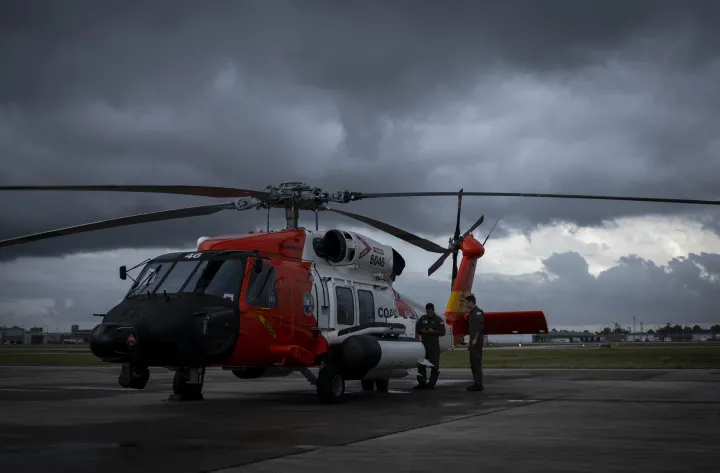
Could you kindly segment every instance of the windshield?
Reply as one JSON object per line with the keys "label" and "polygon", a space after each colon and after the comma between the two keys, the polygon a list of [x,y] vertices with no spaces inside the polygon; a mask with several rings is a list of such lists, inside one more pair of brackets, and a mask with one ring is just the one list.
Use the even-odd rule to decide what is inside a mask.
{"label": "windshield", "polygon": [[225,260],[217,259],[194,261],[152,261],[143,270],[127,294],[128,298],[139,296],[144,294],[199,293],[215,295],[237,301],[243,281],[246,262],[246,258],[234,258]]}

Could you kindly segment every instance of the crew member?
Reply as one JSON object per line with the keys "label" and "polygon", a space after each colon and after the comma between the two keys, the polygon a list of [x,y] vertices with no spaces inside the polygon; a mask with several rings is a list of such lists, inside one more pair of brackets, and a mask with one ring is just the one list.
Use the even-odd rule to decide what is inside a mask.
{"label": "crew member", "polygon": [[483,311],[476,306],[476,300],[474,295],[470,295],[466,297],[469,310],[467,315],[468,319],[469,344],[468,349],[472,374],[473,376],[474,384],[468,387],[468,391],[483,391],[482,351],[484,340],[484,323],[485,315]]}
{"label": "crew member", "polygon": [[442,318],[436,314],[434,306],[431,302],[426,305],[426,314],[420,317],[416,325],[416,333],[420,334],[426,353],[426,358],[432,365],[430,378],[428,382],[426,372],[426,366],[421,364],[418,367],[418,384],[414,389],[433,389],[439,376],[440,348],[439,338],[446,334],[445,324]]}

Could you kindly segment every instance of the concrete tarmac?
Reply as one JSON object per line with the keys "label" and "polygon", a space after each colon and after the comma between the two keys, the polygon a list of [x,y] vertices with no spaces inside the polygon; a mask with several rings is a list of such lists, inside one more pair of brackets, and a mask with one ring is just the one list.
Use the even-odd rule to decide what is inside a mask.
{"label": "concrete tarmac", "polygon": [[124,390],[117,383],[118,367],[0,367],[0,469],[15,473],[46,471],[83,473],[208,472],[364,472],[370,469],[407,472],[494,471],[611,472],[716,470],[720,465],[720,370],[486,370],[485,392],[473,393],[464,390],[470,378],[468,370],[441,370],[441,380],[435,391],[413,392],[414,379],[391,380],[391,393],[361,392],[359,382],[348,382],[349,396],[343,405],[319,405],[313,387],[301,376],[241,381],[228,372],[208,370],[203,402],[167,402],[173,374],[156,368],[145,391]]}

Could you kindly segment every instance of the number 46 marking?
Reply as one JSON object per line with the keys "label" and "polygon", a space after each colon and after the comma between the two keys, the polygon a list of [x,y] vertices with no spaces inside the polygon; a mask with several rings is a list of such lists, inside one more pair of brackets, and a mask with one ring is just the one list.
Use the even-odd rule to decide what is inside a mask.
{"label": "number 46 marking", "polygon": [[194,254],[189,254],[184,257],[187,259],[197,259],[201,257],[202,255],[202,253],[192,253]]}

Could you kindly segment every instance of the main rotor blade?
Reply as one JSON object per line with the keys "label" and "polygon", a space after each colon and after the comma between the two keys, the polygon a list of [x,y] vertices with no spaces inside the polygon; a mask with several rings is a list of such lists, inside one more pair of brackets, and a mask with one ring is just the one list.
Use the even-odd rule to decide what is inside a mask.
{"label": "main rotor blade", "polygon": [[[487,192],[466,192],[462,195],[467,196],[513,197],[529,197],[552,198],[575,199],[606,200],[669,203],[720,205],[720,200],[683,199],[644,197],[621,196],[581,195],[583,194],[554,194],[532,193]],[[372,198],[411,197],[434,196],[457,196],[457,192],[407,192],[405,193],[353,193],[353,200],[358,200]]]}
{"label": "main rotor blade", "polygon": [[443,253],[448,250],[432,242],[406,231],[383,222],[357,214],[328,208],[327,210],[343,215],[365,223],[380,230],[388,233],[396,237],[427,251],[437,253]]}
{"label": "main rotor blade", "polygon": [[51,185],[36,185],[32,186],[0,186],[0,191],[48,191],[52,190],[57,191],[102,191],[125,192],[157,193],[200,196],[222,198],[252,197],[263,200],[267,200],[270,196],[266,192],[236,188],[207,186],[175,185]]}
{"label": "main rotor blade", "polygon": [[8,246],[40,240],[69,235],[123,226],[167,220],[189,217],[208,215],[216,213],[223,210],[235,208],[233,203],[223,203],[208,205],[191,207],[140,214],[112,219],[47,231],[6,240],[0,241],[0,247]]}

